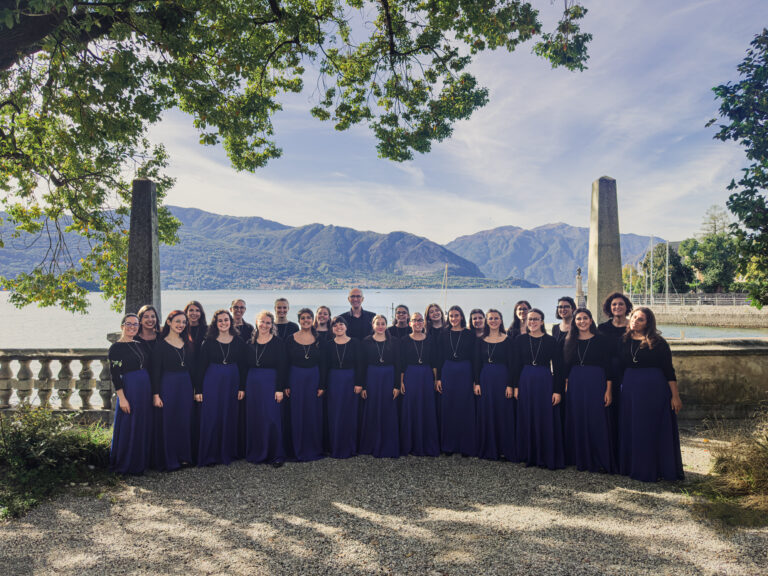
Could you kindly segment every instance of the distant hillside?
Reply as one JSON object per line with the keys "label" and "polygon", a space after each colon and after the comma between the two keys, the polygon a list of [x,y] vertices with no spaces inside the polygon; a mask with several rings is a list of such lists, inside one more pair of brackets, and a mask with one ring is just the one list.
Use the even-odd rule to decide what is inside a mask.
{"label": "distant hillside", "polygon": [[[541,285],[570,285],[574,283],[577,267],[582,267],[585,278],[588,272],[587,268],[589,236],[589,229],[571,226],[563,223],[554,223],[528,230],[513,226],[505,226],[458,238],[447,244],[446,248],[475,263],[488,278],[502,279],[510,277],[520,277]],[[631,234],[621,234],[622,259],[624,263],[637,263],[648,248],[650,237]]]}

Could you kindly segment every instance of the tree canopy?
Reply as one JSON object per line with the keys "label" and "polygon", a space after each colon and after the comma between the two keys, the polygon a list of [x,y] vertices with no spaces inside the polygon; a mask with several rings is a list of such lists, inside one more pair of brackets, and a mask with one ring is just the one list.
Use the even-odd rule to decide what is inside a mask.
{"label": "tree canopy", "polygon": [[[744,148],[748,164],[738,181],[734,178],[727,188],[731,193],[727,202],[728,209],[739,219],[732,229],[738,240],[739,256],[739,271],[744,275],[746,287],[750,294],[752,304],[758,307],[768,304],[768,204],[765,197],[768,187],[768,30],[764,29],[752,41],[744,59],[737,68],[741,81],[716,86],[713,90],[720,102],[719,117],[727,123],[718,125],[718,131],[714,138],[724,141],[733,140]],[[707,125],[712,125],[719,120],[713,119]]]}
{"label": "tree canopy", "polygon": [[688,238],[679,245],[679,252],[685,263],[696,270],[698,278],[698,287],[705,292],[727,292],[734,286],[738,267],[738,242],[731,232],[729,214],[722,208],[716,205],[710,207],[705,214],[702,226],[702,233],[696,238]]}
{"label": "tree canopy", "polygon": [[[308,78],[318,86],[314,117],[332,122],[338,131],[364,122],[374,131],[379,156],[404,162],[450,136],[454,124],[488,102],[488,92],[467,69],[481,50],[512,49],[535,38],[534,51],[552,64],[572,70],[584,70],[590,37],[578,27],[587,10],[574,0],[564,0],[560,20],[553,31],[544,33],[537,8],[523,0],[170,0],[0,0],[0,183],[6,220],[0,240],[28,232],[50,246],[45,259],[33,270],[12,278],[0,278],[0,286],[11,290],[14,304],[59,305],[77,311],[87,307],[84,284],[95,279],[105,294],[120,308],[125,282],[126,232],[123,223],[128,210],[131,179],[139,175],[157,180],[160,199],[174,182],[162,173],[169,159],[162,146],[151,146],[145,131],[166,109],[177,108],[191,115],[202,145],[222,144],[236,170],[253,171],[281,154],[273,133],[272,115],[281,109],[281,95],[301,91]],[[160,208],[161,241],[174,242],[177,222]],[[75,250],[64,241],[74,232],[82,237],[86,247]]]}

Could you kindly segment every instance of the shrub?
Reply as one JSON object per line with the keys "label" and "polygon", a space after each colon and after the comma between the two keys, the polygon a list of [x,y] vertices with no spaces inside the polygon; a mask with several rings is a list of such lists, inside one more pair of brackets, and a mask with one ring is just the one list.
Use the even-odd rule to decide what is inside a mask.
{"label": "shrub", "polygon": [[0,516],[19,516],[61,487],[70,483],[90,481],[107,469],[111,431],[102,424],[83,425],[78,423],[75,415],[55,413],[48,408],[23,405],[17,409],[0,415]]}

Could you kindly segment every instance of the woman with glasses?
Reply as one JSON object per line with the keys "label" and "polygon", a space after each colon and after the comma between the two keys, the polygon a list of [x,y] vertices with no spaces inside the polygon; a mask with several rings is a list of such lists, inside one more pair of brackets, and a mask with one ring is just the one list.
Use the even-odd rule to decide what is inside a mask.
{"label": "woman with glasses", "polygon": [[622,383],[622,403],[620,415],[619,450],[619,473],[644,482],[654,482],[660,479],[671,481],[684,480],[677,419],[677,415],[682,407],[670,348],[657,329],[655,317],[649,308],[642,307],[634,310],[630,315],[628,330],[622,338],[619,351],[620,364],[624,371]]}
{"label": "woman with glasses", "polygon": [[514,340],[520,335],[526,333],[526,318],[531,306],[529,302],[524,300],[521,300],[516,303],[513,309],[513,319],[512,324],[508,330],[508,335]]}
{"label": "woman with glasses", "polygon": [[410,313],[408,307],[402,304],[396,307],[395,314],[392,324],[387,330],[389,335],[394,338],[401,338],[411,333],[411,329],[409,322]]}
{"label": "woman with glasses", "polygon": [[465,456],[477,456],[476,408],[473,367],[476,337],[474,331],[467,328],[464,313],[460,307],[455,305],[448,309],[449,327],[440,333],[437,343],[437,353],[438,359],[436,387],[439,395],[441,422],[441,450],[448,455],[458,452]]}
{"label": "woman with glasses", "polygon": [[565,339],[569,332],[573,321],[573,315],[576,308],[575,301],[570,296],[563,296],[557,301],[556,318],[560,320],[560,323],[553,326],[552,335],[561,346],[564,345]]}
{"label": "woman with glasses", "polygon": [[400,340],[400,388],[401,396],[400,445],[401,455],[432,456],[439,456],[440,452],[439,434],[435,393],[435,378],[437,361],[433,339],[426,334],[424,318],[417,312],[410,316],[411,333]]}
{"label": "woman with glasses", "polygon": [[527,332],[514,340],[515,383],[513,392],[518,401],[517,424],[517,458],[528,465],[546,467],[550,469],[564,468],[565,464],[563,445],[561,415],[558,405],[562,400],[564,384],[563,375],[562,349],[553,338],[545,332],[544,314],[541,310],[534,308],[527,312]]}
{"label": "woman with glasses", "polygon": [[108,353],[111,379],[117,396],[112,440],[110,451],[110,469],[119,474],[142,474],[149,465],[152,427],[151,411],[152,403],[151,383],[148,371],[150,363],[150,352],[145,344],[134,339],[140,328],[140,322],[137,314],[128,314],[121,320],[121,338],[110,346]]}
{"label": "woman with glasses", "polygon": [[254,329],[255,328],[244,320],[244,316],[246,309],[246,302],[242,299],[237,299],[232,301],[230,311],[232,317],[233,325],[239,336],[243,342],[249,342],[251,339]]}

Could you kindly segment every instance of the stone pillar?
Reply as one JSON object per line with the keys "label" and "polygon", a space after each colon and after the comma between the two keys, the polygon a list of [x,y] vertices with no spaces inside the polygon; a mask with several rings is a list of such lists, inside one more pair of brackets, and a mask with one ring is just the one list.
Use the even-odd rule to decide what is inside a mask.
{"label": "stone pillar", "polygon": [[576,292],[575,299],[577,308],[586,307],[586,298],[583,289],[582,275],[582,271],[581,267],[577,267],[576,284]]}
{"label": "stone pillar", "polygon": [[160,307],[161,300],[160,281],[158,223],[156,193],[156,184],[150,180],[133,180],[132,200],[130,220],[128,262],[126,289],[125,311],[135,313],[145,304],[152,304],[158,311],[158,323],[162,317]]}
{"label": "stone pillar", "polygon": [[622,292],[621,257],[616,180],[605,176],[592,183],[592,191],[588,269],[588,287],[587,304],[598,323],[607,319],[601,309],[604,300],[612,291]]}

